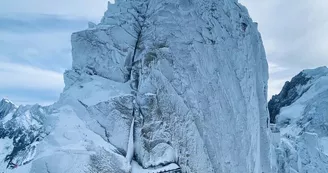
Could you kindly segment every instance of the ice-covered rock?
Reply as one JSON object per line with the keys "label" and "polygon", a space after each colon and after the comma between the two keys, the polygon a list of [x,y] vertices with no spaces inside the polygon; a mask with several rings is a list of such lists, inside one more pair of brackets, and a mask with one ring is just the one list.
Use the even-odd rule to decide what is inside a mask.
{"label": "ice-covered rock", "polygon": [[44,121],[48,124],[43,126],[46,135],[38,144],[33,159],[26,165],[19,163],[15,170],[20,173],[44,172],[65,173],[98,172],[113,172],[162,171],[170,168],[189,173],[271,173],[270,161],[269,120],[266,102],[267,92],[268,68],[260,35],[257,29],[257,24],[253,23],[246,9],[235,0],[119,0],[114,4],[108,4],[108,9],[99,25],[90,24],[89,29],[72,34],[73,68],[65,72],[65,88],[58,102],[48,108]]}
{"label": "ice-covered rock", "polygon": [[278,173],[286,173],[290,172],[297,173],[305,173],[309,172],[314,173],[319,173],[328,172],[328,155],[327,150],[328,128],[328,67],[321,67],[316,69],[303,71],[291,80],[291,82],[287,82],[279,95],[273,97],[273,98],[269,103],[269,105],[277,114],[272,115],[276,118],[276,134],[279,134],[280,138],[276,141],[277,161],[277,169]]}

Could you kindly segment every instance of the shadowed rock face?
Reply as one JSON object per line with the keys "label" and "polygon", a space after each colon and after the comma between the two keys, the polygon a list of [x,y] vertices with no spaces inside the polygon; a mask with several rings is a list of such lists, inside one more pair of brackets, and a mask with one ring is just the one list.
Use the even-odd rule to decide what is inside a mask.
{"label": "shadowed rock face", "polygon": [[298,90],[298,87],[308,84],[306,83],[311,79],[310,77],[306,77],[304,73],[300,72],[302,73],[300,73],[294,77],[293,77],[291,81],[287,81],[284,86],[280,93],[278,95],[274,95],[268,104],[268,107],[270,115],[270,123],[276,123],[276,116],[280,113],[280,109],[283,107],[289,106],[290,105],[296,100],[300,97],[301,97],[304,92],[306,92],[306,90],[301,90],[303,91]]}
{"label": "shadowed rock face", "polygon": [[16,106],[14,104],[9,101],[5,99],[2,99],[0,102],[0,119],[2,119],[8,114],[16,109]]}

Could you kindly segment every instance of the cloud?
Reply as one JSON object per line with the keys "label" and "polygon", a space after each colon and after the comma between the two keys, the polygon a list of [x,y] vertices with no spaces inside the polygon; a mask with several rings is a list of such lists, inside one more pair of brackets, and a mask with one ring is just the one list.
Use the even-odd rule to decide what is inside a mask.
{"label": "cloud", "polygon": [[44,32],[38,33],[20,34],[4,32],[0,32],[1,37],[0,46],[0,62],[10,62],[15,63],[32,65],[42,69],[48,69],[53,71],[62,72],[66,69],[70,67],[72,59],[71,56],[71,52],[70,37],[71,33],[70,31],[62,32]]}
{"label": "cloud", "polygon": [[0,85],[0,98],[7,98],[17,104],[33,104],[37,103],[43,105],[48,105],[52,103],[57,100],[64,87],[63,77],[62,73],[60,73],[44,69],[37,68],[33,66],[12,63],[0,62],[0,78],[1,76]]}
{"label": "cloud", "polygon": [[280,93],[281,88],[282,88],[285,83],[285,82],[289,80],[288,69],[288,68],[280,66],[274,63],[269,62],[269,70],[270,74],[269,81],[268,96],[269,98],[267,99],[271,99],[271,96],[276,94]]}
{"label": "cloud", "polygon": [[281,89],[284,85],[287,80],[289,80],[289,78],[282,78],[284,79],[269,80],[269,84],[270,86],[268,90],[268,94],[269,98],[267,99],[271,99],[272,96],[276,94],[280,93]]}
{"label": "cloud", "polygon": [[287,70],[288,69],[280,66],[278,66],[278,65],[273,63],[269,63],[269,69],[270,73],[277,73],[282,72]]}
{"label": "cloud", "polygon": [[12,88],[38,89],[43,90],[47,90],[55,92],[60,92],[64,86],[62,73],[46,70],[38,68],[31,66],[24,65],[11,63],[0,62],[0,75],[2,78],[0,81],[0,89]]}
{"label": "cloud", "polygon": [[7,88],[8,89],[1,89],[0,92],[0,96],[1,98],[5,98],[13,102],[14,104],[19,105],[32,105],[36,104],[36,103],[44,106],[53,104],[59,97],[59,93],[46,90],[25,89],[18,89],[20,90]]}
{"label": "cloud", "polygon": [[8,0],[0,1],[0,13],[6,14],[11,13],[21,13],[44,14],[52,14],[68,16],[83,17],[89,20],[93,20],[94,19],[99,20],[103,14],[107,7],[108,0],[50,0],[14,0],[16,1]]}
{"label": "cloud", "polygon": [[71,42],[70,44],[71,33],[77,31],[85,29],[87,26],[87,21],[79,18],[54,15],[48,15],[38,14],[40,15],[23,14],[24,18],[20,18],[19,15],[5,15],[0,17],[0,61],[10,62],[24,64],[31,64],[39,68],[62,72],[70,67],[72,59],[71,56]]}
{"label": "cloud", "polygon": [[272,93],[280,93],[282,80],[289,80],[303,69],[313,68],[326,65],[328,64],[328,51],[327,47],[328,43],[328,33],[326,32],[328,29],[328,12],[326,8],[328,5],[328,1],[324,0],[308,1],[291,0],[287,1],[283,0],[241,0],[239,1],[247,7],[252,18],[259,23],[259,27],[267,54],[267,59],[271,65],[270,72],[270,77],[269,88]]}
{"label": "cloud", "polygon": [[17,0],[13,1],[0,1],[0,77],[2,78],[0,82],[0,97],[6,97],[18,104],[35,104],[33,103],[48,104],[57,100],[64,86],[62,74],[64,70],[69,69],[72,64],[70,38],[72,33],[86,28],[89,20],[95,22],[99,22],[107,7],[108,0],[58,0],[54,1],[50,0]]}
{"label": "cloud", "polygon": [[81,18],[65,16],[56,15],[42,14],[37,14],[22,13],[18,14],[5,14],[0,16],[0,31],[13,32],[20,33],[20,34],[32,32],[34,33],[41,32],[50,32],[57,31],[55,32],[74,30],[78,28],[86,28],[88,20]]}

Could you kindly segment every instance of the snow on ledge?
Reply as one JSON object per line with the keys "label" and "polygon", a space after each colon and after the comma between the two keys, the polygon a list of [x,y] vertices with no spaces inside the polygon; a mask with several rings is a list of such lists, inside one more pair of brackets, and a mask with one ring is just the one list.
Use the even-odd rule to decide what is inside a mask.
{"label": "snow on ledge", "polygon": [[166,166],[157,168],[151,168],[145,169],[140,166],[137,162],[133,161],[132,162],[132,172],[130,173],[157,173],[164,172],[172,170],[177,170],[181,168],[177,165],[178,164],[172,163]]}

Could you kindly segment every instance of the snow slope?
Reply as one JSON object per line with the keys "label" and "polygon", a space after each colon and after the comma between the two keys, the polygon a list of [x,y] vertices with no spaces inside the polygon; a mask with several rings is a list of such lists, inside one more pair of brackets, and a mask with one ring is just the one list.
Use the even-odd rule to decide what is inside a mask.
{"label": "snow slope", "polygon": [[[289,104],[279,108],[279,112],[276,116],[276,133],[280,135],[280,139],[278,138],[276,143],[277,159],[277,171],[280,173],[290,172],[297,173],[305,173],[309,172],[314,173],[321,173],[328,172],[327,138],[328,112],[328,67],[321,67],[316,69],[302,71],[299,75],[292,79],[293,87],[286,86],[290,84],[288,81],[285,86],[281,93],[273,98],[276,101],[271,101],[271,107],[282,104],[277,104],[289,99]],[[301,79],[300,77],[307,80],[295,80],[295,78]],[[301,82],[294,82],[296,81],[303,81]]]}
{"label": "snow slope", "polygon": [[[98,172],[113,172],[117,173],[159,171],[176,168],[189,173],[271,173],[268,113],[266,104],[267,92],[268,68],[260,35],[257,29],[257,24],[252,22],[246,9],[235,0],[119,0],[114,4],[110,4],[100,24],[89,24],[89,29],[72,34],[73,60],[72,69],[65,72],[65,88],[58,102],[51,106],[45,108],[45,114],[40,126],[40,133],[45,134],[35,145],[33,152],[28,163],[14,162],[14,169],[8,169],[8,172],[30,173],[39,172],[63,173]],[[5,135],[0,141],[6,145],[12,138]],[[10,118],[10,112],[15,110],[10,109],[3,115]]]}

